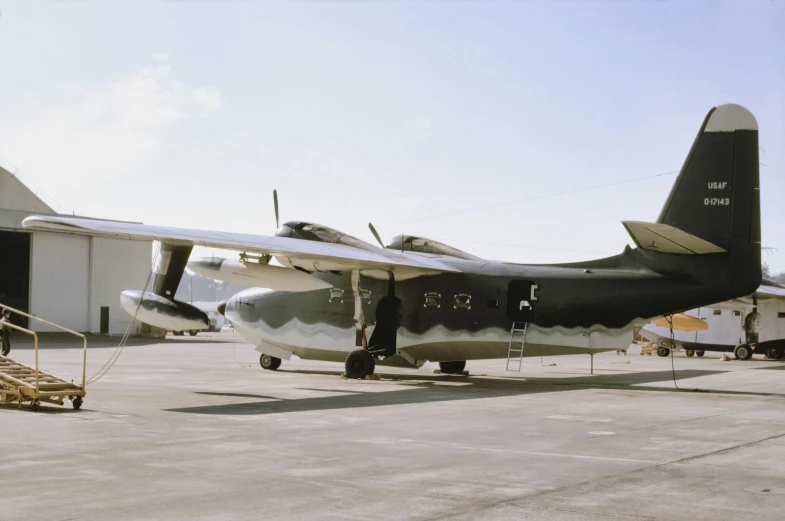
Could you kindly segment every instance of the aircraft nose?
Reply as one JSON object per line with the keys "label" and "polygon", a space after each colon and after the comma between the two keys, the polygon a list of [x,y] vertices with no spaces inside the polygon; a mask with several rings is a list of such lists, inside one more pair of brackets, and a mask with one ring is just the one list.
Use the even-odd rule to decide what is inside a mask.
{"label": "aircraft nose", "polygon": [[225,316],[226,309],[228,304],[228,300],[222,300],[217,306],[217,311],[220,315]]}

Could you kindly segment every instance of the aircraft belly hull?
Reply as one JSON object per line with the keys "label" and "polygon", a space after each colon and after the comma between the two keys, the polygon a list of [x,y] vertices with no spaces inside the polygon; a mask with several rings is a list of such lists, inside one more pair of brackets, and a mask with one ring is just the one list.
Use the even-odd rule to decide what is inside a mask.
{"label": "aircraft belly hull", "polygon": [[[260,320],[252,327],[236,324],[237,330],[262,353],[286,359],[294,354],[303,359],[343,362],[347,354],[357,348],[350,341],[354,334],[354,328],[340,328],[325,324],[305,324],[295,319],[274,330]],[[451,331],[439,326],[422,333],[414,333],[404,328],[397,331],[398,349],[413,359],[433,362],[459,360],[501,359],[508,357],[510,332],[499,328],[489,328],[477,331]],[[530,326],[524,349],[524,357],[598,353],[628,348],[634,334],[632,326],[618,329],[587,330],[580,328],[568,330]],[[412,366],[395,356],[387,365]],[[367,332],[369,337],[373,332],[372,325]]]}

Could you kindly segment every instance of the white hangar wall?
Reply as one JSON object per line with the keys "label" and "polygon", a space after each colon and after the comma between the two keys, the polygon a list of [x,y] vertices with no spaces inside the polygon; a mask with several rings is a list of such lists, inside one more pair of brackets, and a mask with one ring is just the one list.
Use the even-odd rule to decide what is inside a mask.
{"label": "white hangar wall", "polygon": [[[100,319],[101,307],[109,307],[109,334],[123,334],[133,318],[120,307],[119,298],[122,290],[131,289],[142,290],[150,270],[152,259],[152,241],[134,241],[92,237],[91,242],[90,271],[90,286],[88,306],[88,326],[90,332],[100,332]],[[141,323],[137,321],[131,333],[138,336]],[[152,279],[148,290],[152,291]]]}
{"label": "white hangar wall", "polygon": [[[88,305],[89,257],[90,238],[74,235],[40,232],[32,233],[31,260],[31,280],[30,303],[31,314],[80,332],[88,331],[87,311]],[[31,321],[31,329],[38,332],[57,331],[59,329],[37,321]]]}
{"label": "white hangar wall", "polygon": [[[119,298],[120,292],[125,289],[142,289],[150,269],[152,243],[145,241],[129,241],[58,233],[34,232],[32,238],[30,306],[32,314],[76,331],[96,333],[101,333],[101,307],[108,307],[108,332],[112,334],[123,334],[132,318],[120,307]],[[58,331],[54,327],[34,321],[31,325],[33,330],[40,332]],[[136,323],[131,334],[138,334],[141,324]]]}

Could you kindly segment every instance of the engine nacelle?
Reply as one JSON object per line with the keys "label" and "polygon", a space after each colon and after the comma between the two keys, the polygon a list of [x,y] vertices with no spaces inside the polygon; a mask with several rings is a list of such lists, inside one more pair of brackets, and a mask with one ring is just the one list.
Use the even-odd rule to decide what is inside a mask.
{"label": "engine nacelle", "polygon": [[136,318],[145,323],[161,328],[176,331],[208,329],[209,321],[206,313],[192,305],[174,300],[170,300],[150,292],[143,293],[138,290],[123,290],[120,296],[121,307],[132,316],[136,313]]}
{"label": "engine nacelle", "polygon": [[468,260],[482,261],[481,258],[435,240],[425,238],[416,236],[404,235],[397,235],[389,244],[384,247],[387,249],[399,250],[427,253],[448,256]]}
{"label": "engine nacelle", "polygon": [[277,266],[249,261],[245,261],[223,258],[203,257],[190,260],[188,264],[188,269],[200,275],[217,280],[249,286],[284,291],[292,291],[297,292],[331,288],[332,285],[314,276],[296,269]]}

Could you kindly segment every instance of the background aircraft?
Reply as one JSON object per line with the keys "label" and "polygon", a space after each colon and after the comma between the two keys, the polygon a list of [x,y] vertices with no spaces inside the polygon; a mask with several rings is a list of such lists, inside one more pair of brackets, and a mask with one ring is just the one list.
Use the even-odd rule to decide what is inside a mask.
{"label": "background aircraft", "polygon": [[[669,328],[651,323],[644,326],[640,333],[642,337],[658,346],[657,352],[661,356],[668,356],[672,347],[686,350],[688,356],[703,356],[705,351],[726,352],[733,352],[737,359],[749,360],[754,354],[766,355],[773,359],[785,359],[785,287],[773,282],[766,281],[755,292],[747,296],[687,311],[687,315],[704,320],[709,327],[703,331],[681,331],[674,328],[672,341]],[[751,338],[748,329],[750,313],[759,313],[757,338]]]}
{"label": "background aircraft", "polygon": [[[246,290],[229,299],[223,311],[239,332],[261,352],[261,366],[271,370],[294,354],[302,358],[345,361],[347,377],[361,378],[373,373],[376,363],[419,368],[427,360],[439,362],[445,372],[461,371],[469,359],[506,358],[518,370],[523,356],[586,353],[625,349],[639,330],[650,318],[748,295],[758,287],[761,280],[758,139],[757,123],[751,113],[739,105],[723,105],[710,109],[656,223],[623,222],[638,248],[626,247],[620,255],[587,262],[547,265],[528,265],[484,260],[437,242],[414,236],[400,236],[383,249],[325,226],[295,221],[280,226],[275,237],[162,227],[64,217],[36,216],[25,219],[25,227],[130,239],[158,240],[163,244],[155,261],[153,291],[123,291],[121,298],[124,308],[145,322],[176,331],[207,327],[205,313],[173,298],[194,245],[244,251],[239,259],[195,259],[188,265],[193,271],[218,278],[245,275],[248,284],[266,288]],[[510,224],[510,230],[536,226],[536,222]]]}

